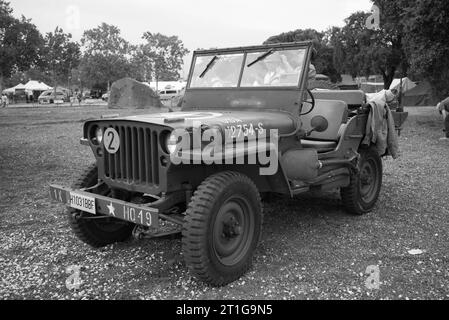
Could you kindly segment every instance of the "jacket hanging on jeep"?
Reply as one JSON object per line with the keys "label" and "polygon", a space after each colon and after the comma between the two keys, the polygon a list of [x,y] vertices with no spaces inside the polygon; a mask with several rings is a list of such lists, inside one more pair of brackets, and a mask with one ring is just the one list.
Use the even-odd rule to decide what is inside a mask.
{"label": "jacket hanging on jeep", "polygon": [[395,128],[394,120],[391,111],[386,103],[386,99],[375,99],[369,102],[369,106],[370,110],[367,123],[365,138],[361,144],[370,145],[372,142],[381,156],[391,155],[395,159],[399,157],[399,148],[398,139]]}

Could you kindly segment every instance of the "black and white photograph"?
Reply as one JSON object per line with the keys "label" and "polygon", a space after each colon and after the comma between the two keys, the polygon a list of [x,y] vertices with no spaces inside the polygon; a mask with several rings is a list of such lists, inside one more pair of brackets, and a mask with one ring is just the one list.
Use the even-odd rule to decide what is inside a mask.
{"label": "black and white photograph", "polygon": [[320,301],[449,300],[449,2],[445,0],[240,0],[136,0],[120,1],[82,0],[0,0],[0,301],[64,300],[172,302],[164,307],[167,315],[201,318],[244,316],[269,317],[282,314],[281,302]]}

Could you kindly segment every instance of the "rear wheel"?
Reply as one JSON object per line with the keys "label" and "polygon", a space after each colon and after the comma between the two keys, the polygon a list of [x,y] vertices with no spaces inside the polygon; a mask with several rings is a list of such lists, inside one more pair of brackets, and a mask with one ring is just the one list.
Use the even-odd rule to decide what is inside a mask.
{"label": "rear wheel", "polygon": [[358,167],[359,171],[358,174],[353,174],[351,177],[349,186],[341,189],[341,194],[342,202],[349,212],[358,215],[362,215],[372,211],[378,199],[380,193],[382,182],[382,161],[377,151],[372,147],[359,149],[360,157]]}
{"label": "rear wheel", "polygon": [[253,253],[257,245],[261,233],[262,219],[262,212],[260,196],[256,186],[249,178],[239,173],[231,172],[224,172],[212,176],[204,181],[198,188],[188,206],[182,232],[183,238],[183,250],[184,258],[189,269],[196,278],[214,286],[222,286],[234,281],[241,277],[251,266]]}
{"label": "rear wheel", "polygon": [[[133,224],[116,219],[108,217],[101,219],[88,219],[90,218],[99,217],[70,208],[68,210],[68,219],[71,227],[76,236],[82,241],[94,247],[102,247],[110,244],[127,240],[131,235],[133,228]],[[91,187],[96,185],[98,181],[98,172],[97,167],[94,165],[87,169],[73,187],[75,189],[79,189]],[[98,189],[98,194],[107,196],[110,195],[110,189],[106,186],[99,190]]]}

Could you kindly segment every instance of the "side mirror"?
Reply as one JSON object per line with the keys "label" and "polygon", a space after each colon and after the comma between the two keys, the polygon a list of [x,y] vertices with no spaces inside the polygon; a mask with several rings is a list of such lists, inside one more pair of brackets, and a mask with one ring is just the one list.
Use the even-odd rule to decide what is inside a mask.
{"label": "side mirror", "polygon": [[311,121],[311,125],[312,129],[308,132],[307,131],[307,136],[309,136],[314,132],[323,132],[327,130],[328,128],[328,123],[327,119],[322,116],[314,116]]}

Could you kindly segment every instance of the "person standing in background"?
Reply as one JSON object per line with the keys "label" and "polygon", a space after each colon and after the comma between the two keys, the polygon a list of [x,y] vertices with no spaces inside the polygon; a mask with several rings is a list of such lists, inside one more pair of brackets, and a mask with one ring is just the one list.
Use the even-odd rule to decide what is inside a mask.
{"label": "person standing in background", "polygon": [[78,103],[80,107],[81,105],[82,100],[83,94],[82,96],[82,91],[79,91],[77,95]]}
{"label": "person standing in background", "polygon": [[4,94],[2,94],[1,97],[1,103],[0,103],[2,108],[4,108],[8,106],[9,102],[7,96]]}
{"label": "person standing in background", "polygon": [[438,102],[437,108],[441,115],[443,116],[444,124],[445,137],[441,138],[440,140],[444,141],[449,140],[449,97],[447,98],[439,103]]}

